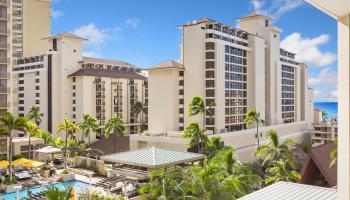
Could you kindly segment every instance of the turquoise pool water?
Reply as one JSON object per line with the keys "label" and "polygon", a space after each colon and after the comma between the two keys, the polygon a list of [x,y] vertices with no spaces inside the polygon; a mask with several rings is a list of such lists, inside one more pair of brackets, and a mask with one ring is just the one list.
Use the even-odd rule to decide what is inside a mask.
{"label": "turquoise pool water", "polygon": [[[63,190],[64,189],[69,187],[73,187],[76,193],[77,192],[81,192],[88,189],[90,185],[79,181],[73,180],[75,181],[70,181],[59,183],[54,184],[49,186],[35,187],[29,189],[32,191],[32,194],[35,194],[45,190],[49,187],[55,186],[56,187]],[[14,192],[12,193],[0,194],[0,197],[4,197],[7,200],[15,200],[16,198],[16,193]],[[27,194],[28,190],[21,190],[19,196],[20,194],[20,199],[27,197]]]}

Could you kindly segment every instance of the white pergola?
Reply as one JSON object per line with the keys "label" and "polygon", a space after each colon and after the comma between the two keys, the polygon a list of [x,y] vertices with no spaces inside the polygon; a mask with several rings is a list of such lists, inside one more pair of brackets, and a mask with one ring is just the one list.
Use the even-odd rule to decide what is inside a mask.
{"label": "white pergola", "polygon": [[[48,160],[49,156],[52,155],[52,158],[55,153],[59,153],[63,151],[62,150],[58,148],[51,146],[48,146],[44,147],[40,149],[38,149],[34,151],[35,153],[35,157],[40,160]],[[40,156],[41,154],[41,158]]]}

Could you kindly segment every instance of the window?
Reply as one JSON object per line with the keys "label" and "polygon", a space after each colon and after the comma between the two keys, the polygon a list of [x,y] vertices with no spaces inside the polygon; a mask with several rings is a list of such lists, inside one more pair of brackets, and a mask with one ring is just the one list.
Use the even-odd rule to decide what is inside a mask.
{"label": "window", "polygon": [[24,84],[24,80],[19,80],[19,84]]}
{"label": "window", "polygon": [[24,77],[24,74],[23,73],[19,73],[19,77]]}
{"label": "window", "polygon": [[35,96],[37,97],[40,97],[40,94],[38,93],[37,92]]}
{"label": "window", "polygon": [[76,95],[75,91],[74,93],[73,91],[73,97],[77,96]]}
{"label": "window", "polygon": [[35,90],[40,90],[40,87],[39,86],[35,86]]}
{"label": "window", "polygon": [[35,79],[35,83],[39,83],[40,82],[39,79]]}
{"label": "window", "polygon": [[74,114],[72,116],[74,120],[76,117],[76,115]]}
{"label": "window", "polygon": [[53,40],[53,50],[56,51],[57,51],[57,40],[55,37]]}
{"label": "window", "polygon": [[73,111],[76,111],[76,107],[73,107]]}
{"label": "window", "polygon": [[24,104],[24,100],[19,100],[19,104]]}
{"label": "window", "polygon": [[35,100],[36,104],[40,104],[40,100],[36,100],[36,102]]}
{"label": "window", "polygon": [[39,70],[38,72],[37,70],[35,73],[36,76],[39,76],[40,74]]}
{"label": "window", "polygon": [[77,89],[76,88],[75,84],[74,86],[73,84],[73,90]]}
{"label": "window", "polygon": [[77,81],[76,80],[76,77],[73,77],[73,82]]}
{"label": "window", "polygon": [[19,91],[24,91],[24,87],[19,87]]}
{"label": "window", "polygon": [[24,97],[24,94],[23,93],[19,93],[19,97],[22,98]]}
{"label": "window", "polygon": [[24,111],[24,107],[19,107],[19,111]]}
{"label": "window", "polygon": [[73,104],[77,103],[76,102],[76,100],[73,100]]}
{"label": "window", "polygon": [[269,25],[269,21],[267,20],[265,20],[265,26],[268,27]]}

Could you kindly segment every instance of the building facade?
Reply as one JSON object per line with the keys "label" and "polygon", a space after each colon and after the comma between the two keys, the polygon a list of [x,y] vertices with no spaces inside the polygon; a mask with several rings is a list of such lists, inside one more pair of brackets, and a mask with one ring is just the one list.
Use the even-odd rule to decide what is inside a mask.
{"label": "building facade", "polygon": [[[162,63],[153,67],[149,71],[150,102],[149,119],[149,132],[182,131],[189,123],[196,121],[205,126],[207,130],[212,130],[217,133],[241,130],[247,128],[244,121],[245,114],[251,109],[255,109],[260,112],[267,125],[272,125],[302,121],[310,119],[310,95],[312,95],[307,86],[307,65],[295,61],[295,54],[280,47],[280,36],[281,30],[270,25],[270,19],[257,13],[237,20],[240,24],[240,29],[206,18],[199,19],[178,27],[182,32],[182,41],[180,45],[180,61],[174,65],[175,61]],[[188,106],[193,96],[202,96],[207,106],[215,102],[216,106],[210,111],[216,114],[212,117],[207,113],[204,121],[202,116],[188,117]],[[160,104],[155,98],[165,93],[172,94],[172,98],[165,98],[165,102]],[[170,115],[170,117],[160,117],[163,115]]]}
{"label": "building facade", "polygon": [[[66,118],[74,122],[79,122],[85,113],[95,116],[98,120],[102,131],[107,120],[116,115],[121,116],[126,126],[126,132],[132,134],[137,132],[140,125],[140,116],[137,117],[132,114],[133,106],[138,100],[147,104],[147,77],[141,74],[141,70],[135,66],[123,61],[108,60],[104,59],[85,57],[82,54],[82,47],[84,39],[69,33],[61,33],[56,36],[50,37],[45,39],[49,48],[45,53],[22,58],[17,60],[17,64],[14,68],[14,73],[17,77],[18,97],[18,113],[21,117],[26,114],[32,106],[37,106],[44,115],[43,123],[40,128],[56,133],[56,125]],[[92,133],[91,141],[96,140],[96,136]],[[147,116],[143,116],[146,123],[147,123]]]}
{"label": "building facade", "polygon": [[335,141],[338,135],[338,128],[337,121],[335,120],[331,120],[333,121],[325,122],[314,123],[313,126],[311,138],[312,145],[313,147],[321,145],[326,143]]}
{"label": "building facade", "polygon": [[46,48],[45,43],[41,39],[50,35],[50,0],[1,0],[0,3],[0,115],[7,111],[13,111],[16,107],[17,102],[14,101],[16,89],[12,85],[14,80],[12,74],[12,68],[17,59],[26,54],[29,54],[40,50]]}

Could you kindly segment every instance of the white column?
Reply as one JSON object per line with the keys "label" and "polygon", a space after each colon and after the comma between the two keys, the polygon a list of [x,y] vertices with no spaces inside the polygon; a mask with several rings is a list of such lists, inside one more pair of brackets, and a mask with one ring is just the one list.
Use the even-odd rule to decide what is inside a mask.
{"label": "white column", "polygon": [[350,136],[349,138],[350,130],[350,95],[349,97],[350,89],[350,71],[349,67],[350,61],[350,29],[349,25],[350,21],[350,15],[340,18],[338,24],[338,81],[338,103],[339,101],[338,110],[338,138],[338,185],[339,199],[350,199],[349,190],[350,192],[350,175],[349,171],[350,163],[349,157],[350,153]]}
{"label": "white column", "polygon": [[295,105],[294,109],[295,113],[295,121],[300,121],[301,117],[301,96],[302,98],[301,91],[301,70],[299,66],[295,68],[295,80],[296,82],[295,87],[295,91],[296,101],[294,105]]}

